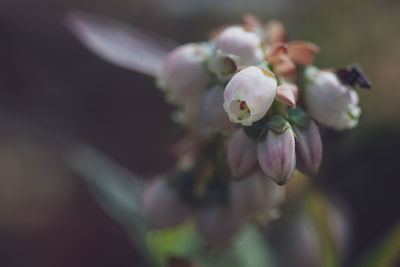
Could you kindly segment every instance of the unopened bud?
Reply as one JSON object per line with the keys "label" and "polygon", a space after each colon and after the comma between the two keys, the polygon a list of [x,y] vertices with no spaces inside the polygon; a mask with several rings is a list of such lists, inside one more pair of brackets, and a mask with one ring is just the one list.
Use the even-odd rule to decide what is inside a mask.
{"label": "unopened bud", "polygon": [[261,39],[256,33],[244,30],[241,26],[231,26],[222,31],[215,41],[216,48],[215,46],[216,51],[220,50],[224,54],[231,54],[239,57],[238,62],[238,67],[243,66],[247,66],[259,64],[263,61],[263,53],[261,47]]}
{"label": "unopened bud", "polygon": [[287,76],[291,77],[292,76],[296,73],[296,67],[294,63],[289,57],[289,56],[285,54],[278,56],[272,64],[273,64],[273,69],[276,74],[281,75],[287,77]]}
{"label": "unopened bud", "polygon": [[257,144],[255,140],[248,137],[243,129],[239,129],[232,137],[229,143],[227,155],[228,163],[232,173],[236,177],[242,177],[248,175],[254,168],[256,164],[257,160]]}
{"label": "unopened bud", "polygon": [[188,213],[188,209],[180,199],[176,193],[169,186],[166,179],[158,179],[151,184],[146,190],[144,194],[143,201],[143,215],[145,219],[151,227],[159,229],[160,228],[171,227],[179,224],[187,217]]}
{"label": "unopened bud", "polygon": [[321,163],[322,157],[322,143],[320,134],[318,126],[310,119],[308,124],[305,128],[297,126],[293,126],[297,137],[296,151],[297,159],[297,168],[304,173],[309,174],[313,174],[315,175],[318,171]]}
{"label": "unopened bud", "polygon": [[284,185],[289,179],[292,175],[295,167],[296,162],[295,149],[295,140],[293,131],[291,127],[286,127],[283,132],[278,132],[272,129],[268,130],[265,140],[257,144],[257,150],[258,160],[262,169],[266,175],[273,179],[278,185]]}
{"label": "unopened bud", "polygon": [[242,16],[242,25],[244,29],[248,31],[252,31],[256,33],[263,39],[264,37],[263,26],[261,21],[254,15],[250,13],[247,13]]}
{"label": "unopened bud", "polygon": [[284,189],[276,184],[262,172],[258,171],[253,174],[248,178],[232,183],[230,189],[232,206],[239,217],[251,217],[266,214],[273,208],[280,204],[282,197],[284,194]]}
{"label": "unopened bud", "polygon": [[216,250],[225,249],[229,244],[234,235],[238,232],[244,220],[240,220],[228,206],[211,206],[213,207],[204,208],[197,211],[195,215],[196,217],[197,228],[199,233],[206,242],[208,246]]}
{"label": "unopened bud", "polygon": [[296,104],[298,96],[298,89],[296,85],[295,84],[283,83],[277,87],[276,99],[280,102],[290,106],[293,108],[296,107]]}
{"label": "unopened bud", "polygon": [[178,100],[184,98],[193,94],[197,94],[204,90],[210,81],[211,79],[211,74],[206,70],[205,61],[210,54],[209,49],[206,45],[190,43],[179,47],[168,54],[163,66],[163,71],[160,84],[171,92],[173,98]]}
{"label": "unopened bud", "polygon": [[232,122],[241,124],[247,126],[251,126],[253,122],[257,121],[264,117],[273,103],[276,92],[277,82],[273,73],[266,69],[259,67],[252,66],[243,69],[233,76],[225,88],[224,97],[224,104],[223,106],[229,117]]}
{"label": "unopened bud", "polygon": [[181,100],[179,104],[180,110],[178,111],[177,112],[173,118],[177,123],[182,123],[192,129],[198,129],[201,125],[201,117],[200,112],[202,99],[203,95],[201,94],[195,94],[188,96]]}
{"label": "unopened bud", "polygon": [[285,28],[281,22],[276,20],[270,20],[266,25],[266,34],[267,42],[268,44],[272,44],[276,42],[285,43],[287,40],[287,36],[288,36],[287,32]]}
{"label": "unopened bud", "polygon": [[217,85],[206,91],[203,97],[201,104],[200,110],[200,114],[202,121],[203,126],[207,129],[211,130],[215,130],[223,132],[227,132],[232,129],[233,125],[229,119],[228,115],[226,113],[223,108],[223,104],[224,100],[223,96],[224,92],[224,87]]}

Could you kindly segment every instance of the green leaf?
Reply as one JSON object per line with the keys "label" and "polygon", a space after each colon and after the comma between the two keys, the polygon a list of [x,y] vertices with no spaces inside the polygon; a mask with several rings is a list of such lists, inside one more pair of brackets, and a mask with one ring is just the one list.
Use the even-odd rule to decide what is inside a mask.
{"label": "green leaf", "polygon": [[287,120],[282,116],[280,115],[273,115],[275,116],[270,117],[264,126],[264,127],[260,134],[259,135],[259,139],[264,138],[265,135],[267,134],[268,130],[272,130],[277,133],[280,134],[284,132],[291,127]]}
{"label": "green leaf", "polygon": [[298,108],[290,109],[289,112],[289,118],[290,122],[299,127],[300,127],[304,128],[308,126],[309,121],[309,117],[307,115],[302,109],[297,107]]}
{"label": "green leaf", "polygon": [[202,242],[197,234],[193,223],[186,223],[177,227],[164,229],[160,230],[152,230],[148,232],[146,242],[152,257],[157,266],[165,266],[165,265],[170,257],[176,257],[190,259],[194,258],[198,252],[202,250]]}
{"label": "green leaf", "polygon": [[243,127],[246,134],[249,138],[256,139],[258,138],[260,134],[263,129],[264,125],[264,121],[262,120],[260,120],[253,123],[252,126],[245,126]]}

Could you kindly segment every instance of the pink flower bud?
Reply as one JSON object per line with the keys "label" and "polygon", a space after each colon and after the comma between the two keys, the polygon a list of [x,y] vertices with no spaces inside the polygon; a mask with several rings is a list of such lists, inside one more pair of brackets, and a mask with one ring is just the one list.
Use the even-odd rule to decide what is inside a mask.
{"label": "pink flower bud", "polygon": [[215,51],[220,51],[224,54],[231,54],[239,57],[238,62],[238,67],[243,66],[255,65],[260,63],[264,60],[263,52],[261,48],[261,39],[257,34],[253,32],[245,31],[242,27],[238,26],[231,26],[222,31],[215,41]]}
{"label": "pink flower bud", "polygon": [[219,250],[226,248],[233,237],[239,230],[243,222],[240,218],[236,217],[234,213],[229,206],[214,206],[206,208],[200,209],[195,214],[198,232],[206,242],[208,246],[214,249]]}
{"label": "pink flower bud", "polygon": [[239,129],[232,137],[229,143],[228,150],[228,163],[232,172],[233,176],[238,177],[242,177],[248,175],[254,168],[256,164],[257,160],[256,153],[257,144],[255,140],[248,137],[243,129]]}
{"label": "pink flower bud", "polygon": [[238,216],[246,218],[268,213],[271,209],[276,207],[282,201],[284,194],[284,189],[276,184],[263,173],[258,171],[253,174],[248,178],[232,183],[230,189],[232,206]]}
{"label": "pink flower bud", "polygon": [[247,13],[242,16],[242,26],[245,30],[250,31],[252,31],[256,33],[262,38],[264,37],[263,26],[261,21],[254,15],[250,13]]}
{"label": "pink flower bud", "polygon": [[144,193],[143,202],[143,215],[146,220],[150,226],[156,228],[160,228],[171,227],[177,225],[183,221],[188,215],[188,209],[178,197],[176,193],[169,186],[166,179],[158,179],[149,186]]}
{"label": "pink flower bud", "polygon": [[200,112],[202,99],[203,95],[201,94],[193,94],[181,100],[180,106],[181,110],[178,114],[179,114],[179,116],[175,116],[175,121],[179,123],[182,123],[188,126],[192,129],[198,129],[201,125],[201,117]]}
{"label": "pink flower bud", "polygon": [[276,99],[280,102],[290,106],[293,108],[297,106],[296,105],[298,94],[298,89],[296,85],[295,84],[283,83],[277,87]]}
{"label": "pink flower bud", "polygon": [[297,168],[301,171],[307,174],[313,174],[315,175],[318,171],[321,163],[322,157],[322,145],[321,138],[318,126],[311,120],[310,120],[306,128],[294,126],[297,138],[296,150],[297,160]]}
{"label": "pink flower bud", "polygon": [[334,73],[327,71],[318,71],[313,68],[309,68],[306,72],[306,77],[309,81],[305,93],[305,101],[309,114],[318,122],[327,126],[340,130],[352,128],[356,126],[362,110],[357,106],[358,102],[358,97],[356,92],[346,85],[342,84]]}
{"label": "pink flower bud", "polygon": [[268,132],[265,140],[257,144],[257,152],[258,160],[262,169],[266,175],[273,179],[278,185],[282,185],[286,183],[292,175],[295,167],[296,162],[295,149],[295,142],[293,130],[290,127],[285,129],[283,133],[278,133],[271,129]]}
{"label": "pink flower bud", "polygon": [[202,121],[203,127],[204,127],[210,130],[215,130],[223,132],[227,132],[232,129],[233,125],[229,119],[228,115],[226,113],[223,108],[223,104],[224,98],[223,99],[224,89],[221,85],[217,85],[206,91],[203,97],[201,104],[200,110],[200,114]]}
{"label": "pink flower bud", "polygon": [[287,37],[288,35],[286,30],[281,22],[276,20],[270,20],[266,25],[266,32],[267,42],[268,44],[272,44],[277,42],[284,43],[287,41]]}
{"label": "pink flower bud", "polygon": [[172,97],[178,99],[184,98],[193,94],[198,94],[206,88],[211,79],[211,75],[207,70],[205,64],[205,60],[209,55],[209,50],[206,45],[190,43],[179,47],[169,53],[164,63],[162,75],[160,81],[161,86],[164,87],[172,93]]}
{"label": "pink flower bud", "polygon": [[271,62],[273,65],[274,72],[279,75],[281,75],[287,77],[291,77],[295,75],[296,73],[296,67],[292,60],[290,59],[288,55],[284,54],[281,55],[274,59],[274,62]]}
{"label": "pink flower bud", "polygon": [[264,117],[273,103],[276,91],[277,82],[273,74],[269,71],[260,67],[251,66],[245,68],[233,76],[225,88],[224,97],[224,102],[223,106],[231,121],[235,123],[240,123],[246,126],[251,126],[253,122],[257,121]]}

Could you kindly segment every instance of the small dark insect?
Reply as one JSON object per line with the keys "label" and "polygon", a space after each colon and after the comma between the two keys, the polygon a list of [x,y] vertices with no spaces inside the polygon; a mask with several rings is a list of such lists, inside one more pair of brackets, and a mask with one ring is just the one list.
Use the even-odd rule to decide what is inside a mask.
{"label": "small dark insect", "polygon": [[370,89],[371,85],[367,78],[359,67],[355,65],[345,68],[338,69],[336,73],[339,79],[344,83],[349,85],[354,86],[357,84],[362,88],[366,89]]}

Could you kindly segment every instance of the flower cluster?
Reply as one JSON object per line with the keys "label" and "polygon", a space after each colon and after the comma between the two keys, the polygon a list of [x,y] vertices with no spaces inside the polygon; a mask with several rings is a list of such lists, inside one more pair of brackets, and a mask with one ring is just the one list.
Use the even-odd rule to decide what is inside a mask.
{"label": "flower cluster", "polygon": [[[160,40],[135,28],[127,29],[126,25],[78,13],[69,18],[69,27],[92,51],[113,63],[157,78],[157,84],[165,93],[167,100],[176,106],[177,110],[173,117],[186,131],[186,135],[174,149],[178,162],[174,171],[152,182],[144,193],[143,202],[143,215],[149,226],[159,228],[175,226],[189,218],[194,221],[201,236],[214,248],[224,247],[245,221],[252,219],[264,222],[277,215],[276,207],[282,202],[286,187],[280,186],[287,183],[296,169],[307,175],[317,175],[322,159],[322,146],[319,125],[339,130],[351,129],[356,126],[361,113],[358,96],[353,87],[370,88],[370,84],[359,68],[355,66],[334,70],[319,69],[312,65],[319,48],[310,42],[302,41],[288,41],[288,33],[279,21],[271,21],[263,25],[253,15],[244,15],[242,24],[224,27],[214,31],[207,42],[185,44],[170,51],[160,45]],[[289,199],[292,190],[287,190]]]}
{"label": "flower cluster", "polygon": [[234,233],[245,219],[267,213],[280,202],[283,190],[279,186],[287,183],[296,168],[307,175],[317,175],[322,159],[322,146],[319,125],[339,130],[351,129],[357,125],[361,110],[358,104],[358,95],[353,88],[357,84],[363,88],[370,88],[369,83],[358,67],[343,68],[337,71],[319,69],[312,65],[319,48],[308,41],[287,41],[288,33],[279,21],[271,21],[264,26],[253,15],[245,15],[241,25],[227,26],[212,33],[210,41],[186,44],[175,49],[166,56],[157,84],[165,91],[168,100],[177,105],[178,109],[175,119],[188,129],[187,139],[177,149],[179,158],[178,171],[167,179],[156,181],[145,194],[144,204],[148,219],[156,227],[172,226],[193,214],[200,233],[212,244],[219,240],[225,240]]}
{"label": "flower cluster", "polygon": [[[362,73],[349,71],[340,76],[330,70],[320,70],[311,65],[319,48],[314,44],[304,41],[287,42],[287,32],[279,21],[271,21],[263,27],[256,17],[246,14],[241,25],[228,26],[213,33],[211,40],[207,42],[187,44],[177,48],[167,56],[158,84],[167,92],[169,99],[180,106],[182,111],[177,118],[196,132],[209,130],[231,136],[228,148],[228,162],[234,177],[245,177],[257,168],[257,163],[266,175],[281,185],[286,183],[291,176],[296,166],[304,172],[314,174],[318,171],[322,156],[322,146],[318,127],[316,123],[339,130],[350,129],[357,125],[361,110],[358,104],[358,95],[349,81],[348,77],[363,78]],[[363,86],[370,87],[367,81]]]}

